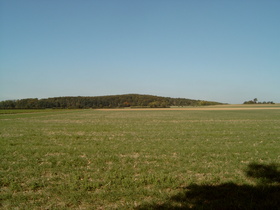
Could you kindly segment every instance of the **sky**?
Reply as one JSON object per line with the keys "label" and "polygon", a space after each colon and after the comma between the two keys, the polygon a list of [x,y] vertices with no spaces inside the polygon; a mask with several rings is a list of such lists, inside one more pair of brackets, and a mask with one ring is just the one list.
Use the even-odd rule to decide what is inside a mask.
{"label": "sky", "polygon": [[205,100],[236,104],[256,98],[260,101],[273,101],[280,104],[280,0],[210,0],[55,0],[0,0],[0,100],[31,98],[43,98],[63,96],[100,96],[132,93]]}

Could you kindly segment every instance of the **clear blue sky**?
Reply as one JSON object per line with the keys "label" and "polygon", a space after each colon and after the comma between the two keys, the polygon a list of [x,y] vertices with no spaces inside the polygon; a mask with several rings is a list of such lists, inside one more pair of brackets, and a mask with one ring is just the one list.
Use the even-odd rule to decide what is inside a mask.
{"label": "clear blue sky", "polygon": [[41,98],[61,96],[92,96],[134,93],[208,100],[230,103],[242,103],[246,100],[257,98],[261,101],[269,101],[280,102],[280,0],[274,0],[166,0],[13,0],[0,0],[0,100],[30,98]]}

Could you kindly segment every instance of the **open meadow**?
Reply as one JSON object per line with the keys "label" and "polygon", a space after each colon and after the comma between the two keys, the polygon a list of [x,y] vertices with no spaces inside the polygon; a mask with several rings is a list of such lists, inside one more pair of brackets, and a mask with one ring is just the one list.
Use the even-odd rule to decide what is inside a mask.
{"label": "open meadow", "polygon": [[243,106],[237,105],[202,108],[146,109],[114,110],[38,110],[33,112],[15,111],[0,111],[0,209],[7,209],[137,209],[280,209],[280,105],[256,106]]}

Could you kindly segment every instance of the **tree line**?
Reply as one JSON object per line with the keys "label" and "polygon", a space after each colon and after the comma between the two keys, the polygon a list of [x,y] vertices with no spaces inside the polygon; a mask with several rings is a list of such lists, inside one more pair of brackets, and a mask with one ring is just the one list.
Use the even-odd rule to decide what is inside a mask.
{"label": "tree line", "polygon": [[242,104],[276,104],[272,101],[269,101],[265,102],[267,101],[259,102],[257,98],[255,98],[252,100],[246,101]]}
{"label": "tree line", "polygon": [[177,98],[163,97],[150,95],[130,94],[124,95],[101,96],[89,97],[56,97],[43,99],[33,98],[14,100],[8,100],[0,102],[0,109],[43,109],[50,108],[67,109],[71,109],[104,108],[116,108],[133,107],[162,108],[167,108],[173,106],[195,106],[216,105],[222,103],[201,100],[197,100],[181,98]]}

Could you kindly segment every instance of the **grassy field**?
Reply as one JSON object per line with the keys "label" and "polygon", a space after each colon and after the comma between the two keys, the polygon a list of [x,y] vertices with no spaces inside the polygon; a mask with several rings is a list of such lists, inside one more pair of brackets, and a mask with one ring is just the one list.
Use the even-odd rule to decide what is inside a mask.
{"label": "grassy field", "polygon": [[1,113],[0,120],[0,208],[6,209],[134,209],[280,209],[280,109],[265,109],[223,110],[219,109],[199,110],[170,110],[121,110],[115,111],[93,110],[69,110],[26,113]]}

